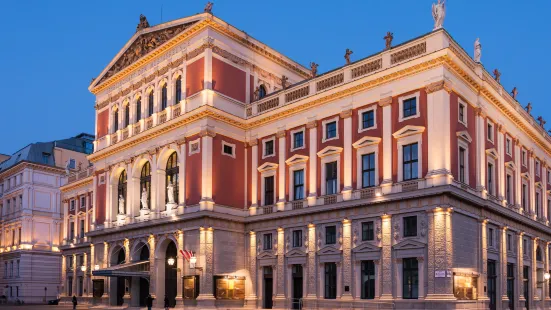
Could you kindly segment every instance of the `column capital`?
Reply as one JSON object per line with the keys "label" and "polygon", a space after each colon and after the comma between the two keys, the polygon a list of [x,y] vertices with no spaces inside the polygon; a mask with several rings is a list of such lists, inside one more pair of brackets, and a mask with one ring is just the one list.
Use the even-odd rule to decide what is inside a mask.
{"label": "column capital", "polygon": [[425,89],[428,95],[429,94],[442,90],[444,90],[449,93],[452,91],[452,86],[450,81],[448,80],[443,79],[443,80],[431,83],[425,86]]}
{"label": "column capital", "polygon": [[306,126],[307,129],[312,129],[317,127],[317,121],[315,120],[311,121],[309,121]]}
{"label": "column capital", "polygon": [[486,115],[486,113],[483,108],[479,106],[479,107],[476,108],[476,112],[477,116],[481,117],[485,117]]}
{"label": "column capital", "polygon": [[254,138],[256,139],[252,139],[248,142],[248,146],[252,147],[253,146],[257,146],[258,144],[258,139]]}
{"label": "column capital", "polygon": [[216,133],[213,128],[210,127],[206,127],[206,128],[201,129],[199,136],[202,137],[210,137],[214,138],[216,135]]}
{"label": "column capital", "polygon": [[346,110],[342,110],[344,111],[340,112],[340,118],[343,118],[344,119],[352,117],[352,109],[348,109]]}
{"label": "column capital", "polygon": [[379,101],[379,106],[381,107],[385,107],[391,104],[393,100],[393,98],[392,96],[388,96],[388,97],[381,98]]}
{"label": "column capital", "polygon": [[286,131],[284,130],[279,130],[278,132],[277,130],[276,137],[279,138],[284,138],[286,135]]}
{"label": "column capital", "polygon": [[186,143],[186,139],[187,138],[184,137],[180,138],[175,141],[178,146],[180,146]]}
{"label": "column capital", "polygon": [[423,262],[425,258],[422,256],[420,257],[418,257],[416,258],[419,263],[422,263]]}

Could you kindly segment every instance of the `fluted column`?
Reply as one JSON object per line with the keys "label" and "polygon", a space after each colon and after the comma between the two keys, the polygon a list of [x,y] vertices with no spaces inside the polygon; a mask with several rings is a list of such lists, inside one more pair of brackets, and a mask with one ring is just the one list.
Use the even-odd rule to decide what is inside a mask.
{"label": "fluted column", "polygon": [[308,193],[309,193],[307,198],[308,202],[308,206],[316,206],[317,188],[317,126],[317,122],[314,117],[314,119],[308,122],[306,127],[309,133],[309,164],[308,171],[309,175],[308,188]]}
{"label": "fluted column", "polygon": [[353,145],[352,136],[352,113],[352,109],[348,109],[341,112],[340,116],[343,120],[344,134],[344,138],[343,163],[344,169],[343,173],[344,177],[343,181],[344,187],[342,191],[343,199],[346,200],[350,200],[352,197],[352,192],[353,188],[352,183],[352,143]]}

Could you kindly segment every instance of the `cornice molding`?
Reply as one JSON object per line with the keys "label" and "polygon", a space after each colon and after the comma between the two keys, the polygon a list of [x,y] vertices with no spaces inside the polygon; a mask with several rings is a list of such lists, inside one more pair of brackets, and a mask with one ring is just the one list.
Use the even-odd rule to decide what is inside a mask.
{"label": "cornice molding", "polygon": [[393,98],[392,96],[387,96],[389,97],[381,98],[379,101],[379,106],[382,107],[388,106],[388,105],[392,104]]}
{"label": "cornice molding", "polygon": [[429,84],[425,87],[426,93],[429,94],[442,90],[444,90],[449,93],[452,91],[452,86],[450,81],[445,80],[441,80],[441,81],[434,82]]}

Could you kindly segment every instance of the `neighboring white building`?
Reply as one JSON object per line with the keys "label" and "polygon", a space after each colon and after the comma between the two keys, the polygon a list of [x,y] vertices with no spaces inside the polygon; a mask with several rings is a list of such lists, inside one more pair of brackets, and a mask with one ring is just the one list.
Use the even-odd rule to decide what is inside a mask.
{"label": "neighboring white building", "polygon": [[55,298],[59,293],[61,257],[59,247],[61,243],[61,230],[62,217],[60,188],[66,181],[66,169],[75,171],[89,166],[85,155],[92,153],[94,136],[82,134],[72,138],[43,143],[35,143],[28,145],[0,163],[0,276],[0,287],[3,287],[3,295],[7,295],[8,300],[20,299],[27,303],[39,302]]}

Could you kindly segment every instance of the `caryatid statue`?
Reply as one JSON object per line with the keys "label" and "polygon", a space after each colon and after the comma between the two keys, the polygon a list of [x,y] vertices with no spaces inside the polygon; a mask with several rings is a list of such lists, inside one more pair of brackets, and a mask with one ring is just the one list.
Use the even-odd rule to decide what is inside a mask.
{"label": "caryatid statue", "polygon": [[171,204],[175,204],[174,189],[174,185],[171,180],[168,184],[167,187],[167,191],[168,203]]}
{"label": "caryatid statue", "polygon": [[436,30],[442,28],[443,26],[444,21],[445,17],[445,0],[438,0],[437,4],[433,3],[432,6],[432,13],[434,21],[434,29],[432,30]]}
{"label": "caryatid statue", "polygon": [[481,48],[482,50],[481,44],[479,39],[478,37],[475,41],[474,46],[474,61],[477,63],[481,63],[481,55],[482,53]]}
{"label": "caryatid statue", "polygon": [[121,195],[119,195],[118,204],[118,211],[120,215],[126,214],[125,213],[125,200],[123,196]]}
{"label": "caryatid statue", "polygon": [[148,196],[147,189],[144,187],[141,194],[141,199],[142,209],[146,210],[149,209],[148,206]]}

